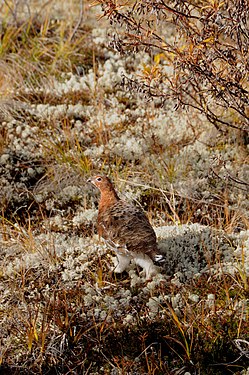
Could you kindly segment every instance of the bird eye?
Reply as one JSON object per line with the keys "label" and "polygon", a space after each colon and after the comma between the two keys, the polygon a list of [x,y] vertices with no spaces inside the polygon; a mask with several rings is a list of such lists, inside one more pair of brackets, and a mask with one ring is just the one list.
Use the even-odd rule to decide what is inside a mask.
{"label": "bird eye", "polygon": [[101,177],[97,177],[96,180],[100,182],[102,179]]}

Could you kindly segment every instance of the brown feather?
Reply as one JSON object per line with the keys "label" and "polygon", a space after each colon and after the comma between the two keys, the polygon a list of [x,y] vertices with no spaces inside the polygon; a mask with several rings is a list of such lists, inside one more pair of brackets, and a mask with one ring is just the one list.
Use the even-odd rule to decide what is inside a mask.
{"label": "brown feather", "polygon": [[137,253],[143,253],[148,255],[152,259],[154,259],[156,255],[160,253],[158,249],[156,237],[155,233],[147,217],[142,209],[119,198],[110,180],[105,176],[96,176],[90,180],[100,191],[101,195],[99,203],[99,207],[97,223],[97,227],[99,235],[112,244],[117,247],[125,248],[128,252]]}

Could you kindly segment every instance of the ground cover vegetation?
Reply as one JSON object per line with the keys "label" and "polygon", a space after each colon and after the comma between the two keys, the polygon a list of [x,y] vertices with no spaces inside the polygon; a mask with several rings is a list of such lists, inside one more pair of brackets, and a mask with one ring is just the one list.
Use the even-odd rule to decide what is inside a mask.
{"label": "ground cover vegetation", "polygon": [[[236,374],[248,375],[249,347],[249,239],[248,91],[248,2],[242,0],[94,2],[72,1],[6,1],[1,2],[0,19],[0,178],[0,372],[4,374]],[[123,198],[132,200],[146,211],[156,231],[160,248],[167,256],[167,262],[160,274],[148,282],[134,265],[127,274],[115,275],[111,269],[113,256],[97,236],[95,227],[98,193],[85,181],[95,173],[109,174]]]}

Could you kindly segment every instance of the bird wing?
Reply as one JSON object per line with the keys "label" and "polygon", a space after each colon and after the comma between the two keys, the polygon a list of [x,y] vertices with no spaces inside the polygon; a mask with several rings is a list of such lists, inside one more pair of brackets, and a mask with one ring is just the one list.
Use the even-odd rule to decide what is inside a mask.
{"label": "bird wing", "polygon": [[98,228],[99,234],[107,240],[113,242],[118,247],[122,247],[132,252],[141,252],[146,253],[155,252],[157,249],[156,235],[147,217],[140,208],[121,200],[99,212],[98,219]]}

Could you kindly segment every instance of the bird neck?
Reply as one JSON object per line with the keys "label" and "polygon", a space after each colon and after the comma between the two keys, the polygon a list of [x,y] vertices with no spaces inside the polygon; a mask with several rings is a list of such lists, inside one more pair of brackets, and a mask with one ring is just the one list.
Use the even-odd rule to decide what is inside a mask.
{"label": "bird neck", "polygon": [[104,189],[106,190],[102,190],[101,193],[99,204],[99,208],[107,207],[112,205],[118,201],[120,200],[120,199],[117,194],[115,190],[113,189]]}

